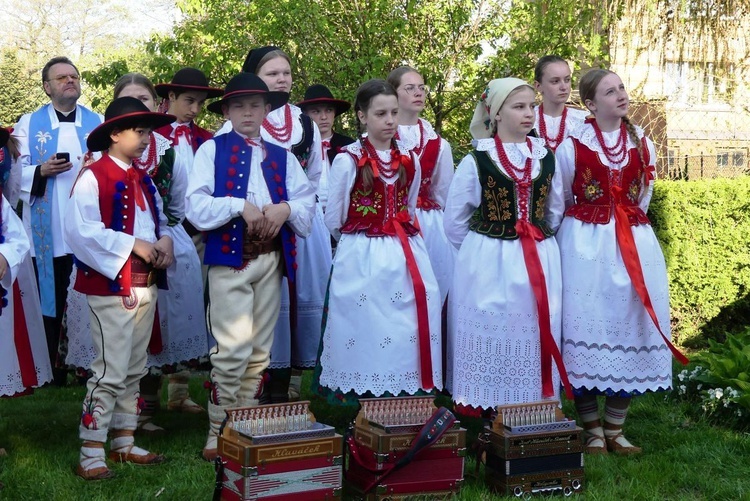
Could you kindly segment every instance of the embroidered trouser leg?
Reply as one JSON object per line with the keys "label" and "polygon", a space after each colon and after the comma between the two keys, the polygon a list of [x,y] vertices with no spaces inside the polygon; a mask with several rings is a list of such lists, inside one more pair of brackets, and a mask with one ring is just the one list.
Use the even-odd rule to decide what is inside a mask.
{"label": "embroidered trouser leg", "polygon": [[209,329],[217,344],[210,355],[211,364],[212,404],[225,408],[254,399],[263,373],[269,364],[274,328],[279,313],[281,280],[280,251],[263,254],[240,270],[224,266],[210,266],[208,272],[209,302],[207,320]]}
{"label": "embroidered trouser leg", "polygon": [[[148,288],[133,288],[130,296],[86,296],[90,308],[91,330],[96,356],[91,366],[92,375],[87,384],[87,393],[83,403],[83,415],[79,430],[80,439],[105,442],[113,414],[122,415],[119,419],[128,424],[122,429],[128,429],[138,414],[139,381],[146,372],[147,349],[151,334],[158,291],[156,285]],[[132,415],[132,420],[123,415]]]}

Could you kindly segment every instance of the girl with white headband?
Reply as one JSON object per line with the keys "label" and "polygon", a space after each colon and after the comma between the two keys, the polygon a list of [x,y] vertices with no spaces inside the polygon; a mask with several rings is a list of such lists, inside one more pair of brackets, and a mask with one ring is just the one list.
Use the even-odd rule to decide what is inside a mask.
{"label": "girl with white headband", "polygon": [[553,155],[542,139],[528,136],[534,124],[534,89],[517,77],[492,80],[482,95],[474,113],[470,128],[476,149],[462,160],[452,181],[446,205],[444,222],[446,235],[458,249],[449,303],[448,341],[449,389],[463,413],[477,414],[501,404],[519,403],[558,398],[560,379],[566,380],[559,349],[561,322],[561,273],[558,246],[553,236],[562,218],[563,194]]}

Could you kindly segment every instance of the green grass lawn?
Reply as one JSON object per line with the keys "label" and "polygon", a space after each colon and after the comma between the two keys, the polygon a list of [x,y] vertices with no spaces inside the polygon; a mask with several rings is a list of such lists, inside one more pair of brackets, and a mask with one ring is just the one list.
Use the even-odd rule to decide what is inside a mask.
{"label": "green grass lawn", "polygon": [[[155,421],[169,430],[170,434],[158,438],[138,437],[137,442],[147,448],[167,455],[168,463],[150,467],[119,465],[113,467],[117,477],[111,481],[85,482],[72,473],[78,459],[77,429],[84,387],[45,388],[28,397],[0,400],[0,444],[9,454],[0,458],[0,480],[4,485],[0,498],[4,500],[210,500],[213,489],[213,466],[201,460],[199,454],[204,442],[207,425],[206,415],[191,415],[160,411]],[[610,456],[586,457],[586,491],[580,498],[595,500],[750,500],[750,436],[690,420],[687,404],[666,400],[664,395],[649,395],[635,399],[626,427],[627,436],[646,451],[642,456],[630,458]],[[504,499],[489,492],[479,479],[473,477],[474,463],[468,460],[466,482],[458,499],[466,501]],[[353,415],[353,411],[332,408],[320,401],[314,401],[312,408],[318,419],[342,428]],[[202,376],[191,380],[191,393],[198,402],[206,402]],[[474,439],[481,423],[468,423],[470,440]],[[564,407],[570,413],[570,405]]]}

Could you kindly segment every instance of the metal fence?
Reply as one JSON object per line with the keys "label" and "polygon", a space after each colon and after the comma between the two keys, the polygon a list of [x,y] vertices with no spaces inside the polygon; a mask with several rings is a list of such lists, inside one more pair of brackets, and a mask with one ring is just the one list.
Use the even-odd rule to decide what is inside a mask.
{"label": "metal fence", "polygon": [[678,105],[665,101],[632,102],[631,111],[633,121],[645,129],[646,134],[654,141],[657,153],[657,171],[660,178],[677,179],[701,179],[723,177],[733,177],[750,174],[750,113],[743,109],[733,109],[728,105],[717,104],[711,107]]}

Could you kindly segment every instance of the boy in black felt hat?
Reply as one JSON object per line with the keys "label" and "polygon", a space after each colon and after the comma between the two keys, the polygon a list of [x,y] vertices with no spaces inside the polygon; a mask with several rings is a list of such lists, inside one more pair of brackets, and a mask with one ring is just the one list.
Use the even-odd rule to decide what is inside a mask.
{"label": "boy in black felt hat", "polygon": [[113,477],[105,462],[104,444],[111,429],[112,439],[108,458],[112,461],[139,464],[153,464],[163,462],[165,458],[135,446],[133,437],[139,412],[139,381],[145,373],[146,353],[152,329],[157,297],[156,270],[166,269],[173,260],[172,240],[167,235],[161,236],[167,224],[156,189],[148,175],[132,165],[132,160],[140,158],[149,143],[149,133],[152,129],[172,122],[175,116],[150,112],[142,102],[132,97],[114,99],[105,112],[105,121],[91,132],[87,140],[89,151],[103,151],[102,158],[83,169],[74,185],[65,218],[65,238],[74,253],[78,269],[74,289],[86,295],[91,314],[91,331],[97,356],[91,366],[93,374],[88,382],[78,434],[83,441],[76,473],[87,481]]}
{"label": "boy in black felt hat", "polygon": [[155,86],[158,96],[168,101],[167,113],[177,117],[173,123],[159,128],[155,131],[170,139],[175,150],[181,145],[189,146],[193,153],[186,158],[191,158],[203,142],[213,137],[212,133],[198,126],[194,121],[202,110],[207,99],[219,97],[223,94],[223,90],[209,86],[208,79],[202,71],[196,68],[186,67],[176,72],[170,83],[163,83]]}
{"label": "boy in black felt hat", "polygon": [[261,125],[269,111],[284,105],[288,99],[287,92],[271,92],[259,77],[250,73],[241,73],[231,79],[226,88],[223,99],[208,106],[209,111],[221,114],[232,122],[232,130],[208,141],[197,151],[187,191],[186,216],[197,229],[206,232],[204,264],[209,265],[207,282],[209,331],[216,340],[216,346],[209,355],[212,366],[208,409],[211,428],[202,454],[207,461],[216,458],[218,432],[227,407],[257,405],[262,375],[269,363],[274,330],[280,307],[282,271],[294,283],[296,265],[295,234],[303,237],[309,234],[314,211],[315,193],[295,156],[282,147],[263,141],[260,136]]}
{"label": "boy in black felt hat", "polygon": [[[185,160],[190,175],[195,153],[202,144],[213,137],[212,133],[196,124],[195,120],[202,110],[207,99],[219,97],[225,93],[222,89],[211,87],[205,74],[197,68],[185,67],[176,72],[170,83],[164,83],[154,86],[158,96],[163,98],[168,105],[166,112],[175,116],[175,121],[159,128],[154,131],[169,139],[178,156]],[[193,241],[200,259],[203,260],[204,244],[202,234],[186,220],[182,222],[186,231]],[[203,267],[203,279],[205,283],[206,268]]]}
{"label": "boy in black felt hat", "polygon": [[354,142],[353,138],[334,132],[334,126],[335,118],[349,110],[351,106],[349,102],[334,98],[330,90],[325,85],[317,84],[308,87],[305,92],[304,100],[297,103],[298,107],[316,123],[320,131],[322,142],[322,149],[323,167],[318,186],[319,203],[324,212],[327,202],[327,181],[331,164],[340,148]]}

